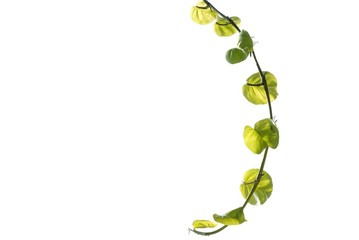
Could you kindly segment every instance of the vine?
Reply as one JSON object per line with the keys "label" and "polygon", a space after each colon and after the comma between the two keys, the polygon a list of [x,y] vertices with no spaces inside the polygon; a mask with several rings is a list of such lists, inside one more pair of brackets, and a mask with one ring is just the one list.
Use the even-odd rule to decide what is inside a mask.
{"label": "vine", "polygon": [[[213,214],[213,218],[215,222],[208,220],[195,220],[192,224],[193,228],[189,228],[189,231],[205,236],[209,236],[220,232],[231,225],[239,225],[246,221],[244,213],[244,210],[248,203],[252,205],[264,204],[271,195],[273,187],[272,178],[264,169],[269,148],[276,149],[279,143],[279,132],[273,117],[272,106],[271,102],[277,98],[277,81],[274,75],[266,71],[262,71],[253,48],[253,40],[247,31],[239,28],[240,18],[235,16],[229,17],[222,13],[207,0],[200,0],[191,10],[191,16],[193,21],[199,24],[208,24],[214,21],[214,30],[216,34],[222,37],[227,37],[239,33],[239,39],[236,47],[229,49],[226,53],[226,60],[231,64],[236,64],[245,60],[249,57],[253,57],[255,63],[258,71],[252,75],[247,79],[247,83],[243,85],[242,90],[244,97],[251,103],[256,105],[261,104],[267,104],[269,111],[269,118],[262,119],[255,123],[253,128],[245,125],[243,134],[245,145],[255,154],[261,154],[263,151],[263,157],[259,168],[247,170],[244,174],[242,183],[240,187],[241,194],[245,199],[244,203],[239,207],[221,215],[217,214]],[[223,225],[212,231],[199,231],[198,228],[216,228],[218,223]]]}

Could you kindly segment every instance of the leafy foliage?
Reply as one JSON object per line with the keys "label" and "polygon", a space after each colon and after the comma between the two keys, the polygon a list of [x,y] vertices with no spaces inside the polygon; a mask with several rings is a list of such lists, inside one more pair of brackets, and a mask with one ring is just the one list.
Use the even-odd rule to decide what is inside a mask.
{"label": "leafy foliage", "polygon": [[199,24],[206,25],[204,24],[208,24],[212,22],[216,19],[217,15],[217,13],[210,8],[205,2],[201,1],[197,3],[197,5],[192,7],[191,12],[191,17],[193,21]]}
{"label": "leafy foliage", "polygon": [[[242,91],[245,98],[250,102],[254,104],[267,104],[268,102],[267,97],[267,93],[265,89],[263,80],[260,73],[256,73],[252,75],[247,79],[247,84],[243,85]],[[278,95],[277,90],[277,81],[274,75],[269,72],[263,72],[264,77],[265,76],[269,94],[270,100],[271,102],[275,100],[276,99]]]}
{"label": "leafy foliage", "polygon": [[[215,33],[219,36],[226,37],[231,36],[237,32],[236,28],[230,23],[230,21],[225,18],[219,18],[214,25],[214,29]],[[236,17],[232,17],[230,18],[237,26],[239,25],[241,21],[240,18]]]}
{"label": "leafy foliage", "polygon": [[247,54],[250,54],[253,50],[253,43],[252,39],[249,34],[246,30],[242,29],[242,30],[239,34],[239,39],[238,44],[237,44],[239,48],[244,50]]}
{"label": "leafy foliage", "polygon": [[243,49],[237,48],[231,48],[233,49],[229,49],[226,53],[226,59],[229,63],[234,64],[244,61],[247,57],[248,55]]}
{"label": "leafy foliage", "polygon": [[207,220],[195,220],[192,224],[193,227],[196,228],[212,228],[217,226],[217,224],[211,221]]}
{"label": "leafy foliage", "polygon": [[267,118],[257,122],[253,128],[249,126],[245,126],[243,134],[244,140],[246,145],[252,152],[256,154],[260,154],[265,148],[270,147],[274,149],[278,147],[279,141],[279,133],[278,129],[275,124],[271,119]]}
{"label": "leafy foliage", "polygon": [[[271,195],[273,187],[272,180],[271,176],[266,172],[263,170],[261,174],[260,181],[255,190],[252,196],[250,197],[249,202],[250,204],[255,205],[259,202],[261,205],[265,203]],[[254,186],[254,185],[258,179],[259,169],[251,169],[247,171],[246,171],[243,177],[243,182],[240,186],[240,190],[244,198],[247,199],[249,196]]]}
{"label": "leafy foliage", "polygon": [[254,128],[259,134],[262,138],[265,143],[270,147],[274,149],[277,148],[277,147],[279,143],[279,132],[277,127],[274,122],[270,118],[266,118],[257,122],[254,127]]}
{"label": "leafy foliage", "polygon": [[235,209],[223,215],[214,214],[213,217],[215,221],[225,225],[238,225],[246,221],[243,211],[243,207],[241,207],[236,209]]}
{"label": "leafy foliage", "polygon": [[267,146],[267,145],[260,134],[254,129],[253,128],[249,126],[245,126],[243,134],[244,140],[247,147],[250,150],[254,153],[256,154],[260,154]]}
{"label": "leafy foliage", "polygon": [[222,215],[214,214],[213,217],[215,222],[225,225],[220,228],[211,232],[202,232],[195,229],[198,228],[215,228],[217,224],[208,220],[195,220],[192,225],[194,229],[190,229],[191,231],[201,235],[208,236],[217,233],[221,231],[230,225],[239,225],[246,221],[244,213],[244,209],[249,202],[251,205],[264,204],[272,194],[273,187],[272,178],[264,169],[268,151],[269,148],[276,149],[279,143],[279,132],[275,122],[273,120],[271,102],[277,98],[277,81],[274,75],[267,71],[262,71],[257,60],[254,50],[254,46],[252,38],[247,31],[239,28],[241,21],[239,17],[228,17],[220,12],[207,0],[200,0],[191,10],[191,16],[193,21],[199,24],[208,24],[216,20],[213,26],[214,32],[221,37],[227,37],[239,33],[237,45],[227,51],[225,57],[228,63],[235,64],[242,62],[250,57],[254,58],[258,71],[247,78],[247,83],[243,85],[242,90],[244,97],[250,102],[254,104],[267,104],[269,109],[269,117],[256,122],[253,127],[245,125],[243,133],[244,142],[248,149],[255,154],[260,154],[264,151],[263,158],[259,169],[251,169],[246,171],[243,176],[243,182],[240,186],[240,191],[245,200],[242,206],[226,213]]}

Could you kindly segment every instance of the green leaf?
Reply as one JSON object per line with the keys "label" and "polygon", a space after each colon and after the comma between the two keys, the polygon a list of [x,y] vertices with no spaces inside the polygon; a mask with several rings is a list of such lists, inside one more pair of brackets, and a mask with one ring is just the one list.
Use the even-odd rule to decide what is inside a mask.
{"label": "green leaf", "polygon": [[231,48],[233,49],[229,49],[226,53],[226,59],[229,63],[234,64],[244,61],[247,58],[248,54],[244,51],[242,49],[236,48]]}
{"label": "green leaf", "polygon": [[213,217],[216,222],[226,225],[238,225],[246,221],[243,211],[243,208],[241,207],[236,209],[235,209],[223,215],[214,214]]}
{"label": "green leaf", "polygon": [[279,133],[278,129],[275,124],[271,119],[267,118],[257,122],[254,127],[254,128],[259,134],[262,138],[267,144],[270,147],[274,149],[277,148],[277,147],[279,143]]}
{"label": "green leaf", "polygon": [[191,10],[191,17],[193,21],[199,24],[206,25],[204,24],[208,24],[215,20],[217,16],[217,13],[210,8],[205,2],[201,1],[197,3],[197,5],[192,7]]}
{"label": "green leaf", "polygon": [[[257,205],[258,201],[261,205],[264,204],[271,195],[273,189],[273,185],[271,176],[266,172],[262,170],[262,176],[260,181],[254,193],[251,198],[250,197],[249,203],[253,205]],[[247,171],[246,171],[243,177],[243,182],[240,186],[240,190],[244,198],[247,199],[247,198],[253,187],[259,172],[259,169],[251,169]]]}
{"label": "green leaf", "polygon": [[[267,104],[267,98],[263,83],[259,73],[256,73],[252,75],[247,79],[247,84],[243,85],[242,89],[244,97],[250,102],[254,104]],[[274,75],[269,72],[263,72],[263,73],[267,81],[268,90],[269,92],[270,100],[273,101],[277,98],[278,93],[277,92],[277,81]]]}
{"label": "green leaf", "polygon": [[245,126],[243,134],[244,140],[246,145],[252,152],[256,154],[260,154],[267,146],[266,142],[264,141],[262,137],[256,130],[249,126]]}
{"label": "green leaf", "polygon": [[[231,36],[237,32],[237,30],[227,19],[223,18],[219,18],[214,25],[214,29],[215,33],[219,36]],[[241,21],[240,18],[236,17],[230,17],[237,26],[239,25]]]}
{"label": "green leaf", "polygon": [[217,224],[211,221],[207,220],[195,220],[192,224],[194,228],[213,228],[217,226]]}
{"label": "green leaf", "polygon": [[253,51],[253,43],[252,39],[249,34],[246,30],[242,29],[242,30],[239,35],[238,47],[242,49],[248,54]]}

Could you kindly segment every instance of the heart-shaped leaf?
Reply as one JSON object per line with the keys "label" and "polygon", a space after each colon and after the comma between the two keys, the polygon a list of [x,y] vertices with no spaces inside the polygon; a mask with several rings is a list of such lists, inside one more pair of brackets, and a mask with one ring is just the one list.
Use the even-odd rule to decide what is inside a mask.
{"label": "heart-shaped leaf", "polygon": [[249,126],[245,126],[243,134],[244,140],[246,145],[252,152],[256,154],[260,154],[267,146],[266,142],[264,141],[262,137],[256,130]]}
{"label": "heart-shaped leaf", "polygon": [[[237,30],[227,19],[223,18],[219,18],[214,25],[214,29],[215,33],[219,36],[228,37],[226,36],[231,36],[237,32]],[[241,21],[240,18],[236,17],[232,17],[230,18],[237,26],[239,25]]]}
{"label": "heart-shaped leaf", "polygon": [[193,21],[199,24],[206,25],[204,24],[208,24],[215,20],[217,16],[217,13],[210,8],[205,2],[201,1],[197,3],[197,5],[192,7],[191,10],[191,17]]}
{"label": "heart-shaped leaf", "polygon": [[[264,171],[263,170],[261,179],[254,193],[251,197],[249,201],[249,203],[253,205],[257,205],[258,201],[261,205],[264,204],[271,195],[273,188],[272,180],[270,175],[266,172]],[[251,169],[247,171],[246,171],[243,177],[243,182],[240,186],[240,190],[244,198],[246,199],[249,195],[253,187],[258,175],[259,171],[259,169]]]}
{"label": "heart-shaped leaf", "polygon": [[[259,73],[256,73],[252,75],[247,79],[247,84],[243,85],[242,91],[245,98],[250,102],[254,104],[266,104],[268,103],[266,94],[263,83],[261,77]],[[274,75],[269,72],[263,72],[264,75],[266,79],[270,98],[271,101],[274,101],[278,95],[277,90],[277,81]]]}
{"label": "heart-shaped leaf", "polygon": [[236,209],[235,209],[223,215],[214,214],[213,217],[216,222],[226,225],[237,225],[242,223],[246,221],[243,211],[243,208],[241,207]]}
{"label": "heart-shaped leaf", "polygon": [[229,63],[234,64],[244,61],[247,57],[248,56],[246,52],[241,49],[237,48],[231,48],[233,49],[229,49],[226,53],[226,59]]}
{"label": "heart-shaped leaf", "polygon": [[266,143],[268,146],[274,149],[277,148],[277,147],[279,143],[279,133],[278,129],[275,124],[271,119],[267,118],[257,122],[254,127],[254,128]]}

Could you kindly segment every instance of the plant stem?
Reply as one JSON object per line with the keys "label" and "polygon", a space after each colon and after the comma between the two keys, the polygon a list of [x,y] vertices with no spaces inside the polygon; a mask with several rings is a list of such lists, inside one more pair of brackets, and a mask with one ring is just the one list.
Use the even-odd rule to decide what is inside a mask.
{"label": "plant stem", "polygon": [[259,73],[263,84],[266,95],[267,100],[269,109],[270,119],[274,120],[273,119],[273,116],[271,103],[269,91],[268,86],[265,75],[261,69],[261,68],[256,57],[256,55],[254,51],[250,52],[252,53],[257,67]]}
{"label": "plant stem", "polygon": [[199,235],[205,236],[209,236],[217,233],[223,230],[227,227],[229,226],[227,225],[223,225],[222,227],[214,231],[208,232],[204,232],[198,231],[195,229],[190,229],[189,227],[189,231],[191,231]]}
{"label": "plant stem", "polygon": [[242,32],[241,31],[239,28],[231,18],[225,15],[215,8],[211,3],[206,0],[203,0],[203,2],[205,2],[211,9],[215,11],[222,17],[229,21],[229,23],[230,23],[235,27],[238,32]]}
{"label": "plant stem", "polygon": [[[252,188],[243,205],[242,206],[243,210],[245,208],[260,182],[262,175],[263,177],[263,172],[267,156],[268,150],[269,149],[268,146],[265,150],[261,164],[258,174],[255,180]],[[190,229],[189,227],[189,231],[191,231],[199,235],[205,236],[209,236],[217,233],[223,230],[229,226],[230,225],[223,225],[222,227],[216,230],[210,232],[206,232],[198,231],[195,229]]]}
{"label": "plant stem", "polygon": [[[264,152],[263,158],[256,178],[253,182],[253,186],[250,192],[242,206],[243,210],[249,202],[259,184],[262,177],[265,164],[269,147],[267,147]],[[269,110],[270,119],[274,120],[273,119],[272,109],[269,91],[267,81],[265,75],[266,74],[262,71],[254,51],[250,52],[252,54],[262,81],[262,83],[257,85],[259,86],[263,85],[265,91],[268,104]],[[206,0],[202,0],[207,4],[208,7],[215,11],[222,17],[229,21],[229,23],[233,25],[238,32],[242,32],[239,28],[231,18],[225,15],[216,9],[211,3]],[[191,231],[199,235],[208,236],[215,234],[223,230],[229,226],[230,225],[223,225],[222,227],[216,230],[209,232],[204,232],[189,228],[189,231]]]}
{"label": "plant stem", "polygon": [[267,156],[268,150],[269,149],[268,146],[265,150],[263,157],[263,159],[260,168],[258,172],[258,174],[255,180],[254,181],[253,187],[252,187],[251,191],[247,197],[242,207],[244,209],[248,203],[250,199],[254,193],[257,187],[260,182],[261,178],[263,175],[263,171]]}

